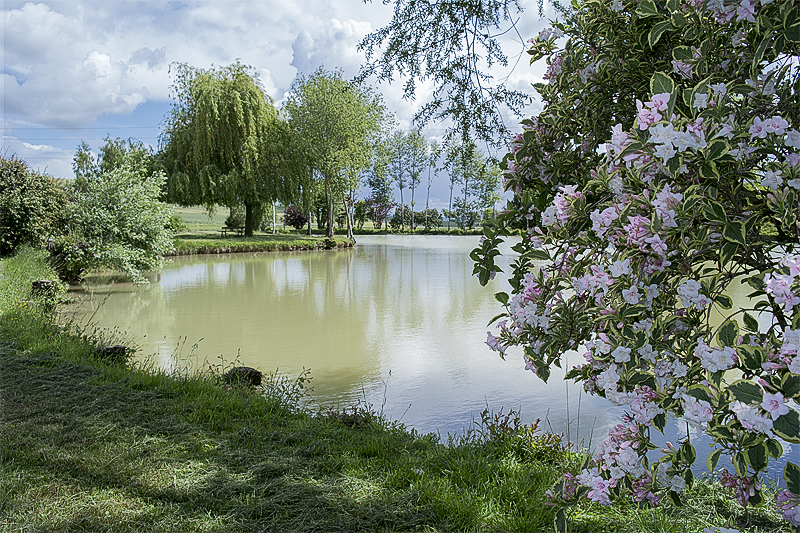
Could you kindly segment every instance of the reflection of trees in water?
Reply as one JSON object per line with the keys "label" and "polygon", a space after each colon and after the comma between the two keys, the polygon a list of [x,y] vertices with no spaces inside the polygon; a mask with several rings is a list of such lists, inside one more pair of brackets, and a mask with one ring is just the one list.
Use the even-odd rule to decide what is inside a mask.
{"label": "reflection of trees in water", "polygon": [[381,355],[405,357],[410,363],[427,358],[452,359],[446,366],[459,367],[459,357],[453,357],[451,351],[483,348],[462,331],[477,320],[484,327],[486,308],[495,306],[491,290],[472,281],[469,248],[407,247],[372,245],[349,250],[310,253],[231,254],[226,256],[179,258],[166,266],[160,283],[125,294],[116,294],[98,316],[104,323],[128,324],[137,335],[147,335],[154,344],[144,352],[171,350],[185,337],[189,346],[203,338],[198,355],[215,363],[220,353],[230,362],[241,351],[241,362],[267,370],[278,368],[295,374],[305,367],[312,369],[316,389],[326,388],[321,382],[334,383],[340,390],[357,389],[380,371]]}

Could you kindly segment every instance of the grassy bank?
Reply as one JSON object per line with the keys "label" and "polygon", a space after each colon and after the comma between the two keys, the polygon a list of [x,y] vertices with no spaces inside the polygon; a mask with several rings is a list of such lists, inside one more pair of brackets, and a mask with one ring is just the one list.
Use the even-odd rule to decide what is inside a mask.
{"label": "grassy bank", "polygon": [[183,233],[176,236],[172,252],[166,255],[178,256],[182,255],[257,252],[314,250],[351,247],[352,243],[344,237],[338,237],[334,239],[335,243],[330,243],[323,237],[311,237],[289,234],[263,235],[256,235],[252,237],[226,237],[193,233]]}
{"label": "grassy bank", "polygon": [[[513,426],[506,417],[488,418],[470,434],[441,444],[437,436],[423,436],[385,420],[362,406],[342,410],[312,409],[302,407],[302,382],[272,377],[257,391],[226,387],[216,372],[170,375],[151,369],[108,363],[94,355],[96,346],[115,342],[101,333],[78,332],[52,324],[28,289],[32,280],[51,276],[36,253],[26,252],[20,257],[0,261],[0,531],[259,531],[282,532],[325,531],[549,531],[553,520],[543,494],[564,469],[575,469],[581,457],[559,450],[557,438]],[[743,517],[742,510],[714,484],[700,482],[690,494],[690,506],[640,510],[633,506],[608,508],[586,504],[572,513],[572,531],[625,532],[699,532],[710,525],[732,525]],[[776,515],[765,510],[750,515],[752,531],[782,531]]]}

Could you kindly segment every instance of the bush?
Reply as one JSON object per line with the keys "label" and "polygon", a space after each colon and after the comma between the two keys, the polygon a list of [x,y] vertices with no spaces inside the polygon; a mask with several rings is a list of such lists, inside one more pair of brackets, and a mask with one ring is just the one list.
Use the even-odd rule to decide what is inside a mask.
{"label": "bush", "polygon": [[[800,443],[800,121],[797,110],[798,13],[792,0],[760,3],[644,1],[629,3],[572,2],[576,12],[530,41],[532,60],[547,57],[547,82],[535,86],[546,105],[537,116],[523,121],[524,133],[515,137],[503,162],[506,188],[517,196],[484,231],[474,271],[484,286],[500,269],[495,263],[499,245],[521,221],[531,229],[515,247],[511,278],[512,294],[496,294],[507,312],[498,315],[499,338],[489,333],[486,343],[499,353],[518,345],[528,368],[546,381],[568,352],[583,352],[583,361],[564,376],[583,383],[585,391],[624,406],[625,414],[578,476],[566,473],[551,492],[559,532],[567,529],[566,510],[584,498],[607,505],[622,499],[655,505],[668,500],[680,505],[694,482],[693,464],[699,456],[689,435],[655,455],[651,435],[666,429],[672,415],[714,441],[706,464],[742,505],[761,506],[765,501],[763,481],[771,461],[784,456],[784,442]],[[776,506],[796,532],[800,526],[800,466],[787,460],[783,476],[787,488],[777,495]],[[750,287],[752,303],[734,306],[730,293],[743,283]]]}
{"label": "bush", "polygon": [[164,254],[172,248],[172,233],[169,228],[171,214],[169,208],[158,200],[165,179],[162,174],[146,175],[143,169],[126,162],[122,167],[97,175],[74,185],[73,191],[74,199],[67,210],[66,217],[67,234],[56,243],[56,264],[64,278],[69,281],[76,281],[84,271],[97,268],[111,268],[125,272],[136,282],[145,282],[143,271],[160,269]]}
{"label": "bush", "polygon": [[21,245],[42,246],[48,239],[57,235],[58,218],[63,211],[67,201],[65,192],[54,178],[30,170],[25,161],[14,156],[7,158],[3,155],[0,159],[0,256],[10,255]]}
{"label": "bush", "polygon": [[245,223],[245,210],[243,206],[236,206],[230,208],[229,216],[225,219],[225,227],[244,227]]}
{"label": "bush", "polygon": [[306,213],[305,213],[300,209],[294,206],[290,205],[286,207],[284,214],[284,224],[291,226],[298,230],[302,230],[307,224],[309,219]]}
{"label": "bush", "polygon": [[390,227],[395,230],[399,230],[402,226],[407,229],[411,229],[411,210],[408,206],[402,205],[403,206],[398,206],[393,215],[390,219],[389,222]]}
{"label": "bush", "polygon": [[354,207],[353,218],[354,223],[357,229],[361,230],[363,227],[368,217],[368,210],[367,206],[366,201],[362,200],[355,203]]}
{"label": "bush", "polygon": [[177,214],[172,214],[168,224],[168,228],[174,233],[187,230],[188,226],[181,216]]}
{"label": "bush", "polygon": [[423,225],[426,231],[437,228],[443,225],[443,218],[440,212],[435,209],[427,209],[415,215],[415,222],[418,221]]}

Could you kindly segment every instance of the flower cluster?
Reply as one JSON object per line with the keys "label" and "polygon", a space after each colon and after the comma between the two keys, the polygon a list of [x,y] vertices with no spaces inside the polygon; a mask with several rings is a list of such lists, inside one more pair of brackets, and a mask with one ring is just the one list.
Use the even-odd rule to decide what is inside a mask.
{"label": "flower cluster", "polygon": [[779,510],[782,512],[782,517],[796,527],[800,527],[800,495],[795,494],[788,490],[783,490],[777,494],[777,502]]}

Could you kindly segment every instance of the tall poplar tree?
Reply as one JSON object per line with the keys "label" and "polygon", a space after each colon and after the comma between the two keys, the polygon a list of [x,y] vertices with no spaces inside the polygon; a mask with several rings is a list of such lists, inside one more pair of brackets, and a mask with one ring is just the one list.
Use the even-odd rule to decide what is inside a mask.
{"label": "tall poplar tree", "polygon": [[166,127],[161,139],[161,158],[168,176],[168,199],[181,205],[204,205],[209,209],[218,204],[229,206],[245,205],[245,236],[252,236],[254,212],[275,200],[288,204],[299,196],[302,189],[304,177],[308,175],[301,141],[281,119],[252,69],[237,62],[232,65],[205,70],[182,64],[175,66],[175,80],[172,88],[175,101],[166,122]]}
{"label": "tall poplar tree", "polygon": [[420,183],[423,170],[427,163],[427,155],[428,146],[426,140],[419,130],[412,130],[406,137],[406,149],[408,161],[409,184],[411,191],[411,231],[413,232],[415,225],[414,211],[415,205],[415,192],[416,188]]}
{"label": "tall poplar tree", "polygon": [[[385,110],[381,98],[369,88],[355,85],[343,78],[340,71],[328,72],[321,68],[308,77],[300,76],[294,84],[285,105],[291,127],[302,136],[310,152],[309,164],[318,178],[324,185],[328,208],[327,236],[332,239],[335,217],[335,201],[338,197],[348,206],[345,195],[358,184],[352,183],[371,164],[371,141],[380,131],[385,118]],[[353,239],[348,215],[348,235]]]}

